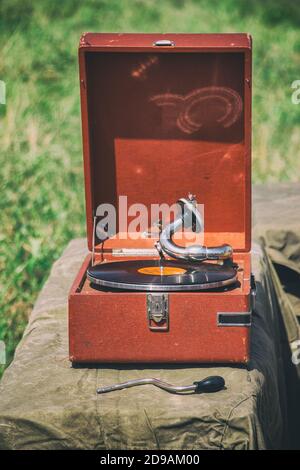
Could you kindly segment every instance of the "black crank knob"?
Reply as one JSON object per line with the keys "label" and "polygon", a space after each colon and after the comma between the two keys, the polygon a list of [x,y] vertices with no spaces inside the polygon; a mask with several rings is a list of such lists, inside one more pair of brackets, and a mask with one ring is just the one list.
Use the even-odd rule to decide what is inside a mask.
{"label": "black crank knob", "polygon": [[195,381],[194,384],[196,386],[195,391],[195,393],[210,393],[217,392],[221,390],[225,387],[225,381],[223,377],[219,376],[210,376],[200,381]]}

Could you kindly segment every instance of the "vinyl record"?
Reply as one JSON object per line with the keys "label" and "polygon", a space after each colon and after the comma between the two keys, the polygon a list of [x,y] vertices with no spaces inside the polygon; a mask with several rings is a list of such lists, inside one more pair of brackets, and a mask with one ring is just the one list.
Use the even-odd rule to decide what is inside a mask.
{"label": "vinyl record", "polygon": [[208,263],[186,262],[182,262],[175,260],[135,260],[131,261],[123,261],[102,263],[87,269],[87,278],[93,284],[109,288],[129,290],[154,291],[169,291],[202,290],[213,289],[231,285],[235,283],[237,278],[236,270],[232,267]]}

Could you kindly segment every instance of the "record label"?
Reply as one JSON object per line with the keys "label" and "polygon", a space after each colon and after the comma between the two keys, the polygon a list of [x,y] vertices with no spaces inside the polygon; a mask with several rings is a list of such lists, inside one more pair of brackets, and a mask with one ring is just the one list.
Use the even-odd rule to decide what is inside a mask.
{"label": "record label", "polygon": [[177,267],[166,267],[162,265],[163,266],[156,266],[146,267],[138,269],[138,272],[142,274],[151,275],[165,276],[176,275],[181,275],[185,273],[186,273],[186,269],[181,268]]}

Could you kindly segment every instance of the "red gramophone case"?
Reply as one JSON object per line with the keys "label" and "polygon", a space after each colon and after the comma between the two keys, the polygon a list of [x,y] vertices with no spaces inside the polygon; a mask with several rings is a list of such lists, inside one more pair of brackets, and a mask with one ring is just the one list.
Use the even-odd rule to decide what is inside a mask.
{"label": "red gramophone case", "polygon": [[[251,276],[251,37],[246,34],[102,34],[86,33],[80,39],[79,54],[88,247],[90,251],[75,280],[69,296],[69,337],[70,359],[73,363],[149,362],[246,363],[249,359],[249,341],[253,292]],[[206,246],[230,243],[234,250],[233,260],[238,264],[238,284],[232,289],[222,291],[172,292],[154,295],[155,308],[163,309],[164,323],[156,325],[151,316],[152,293],[94,289],[86,278],[86,271],[93,258],[95,263],[143,258],[143,252],[153,248],[154,240],[150,238],[119,240],[116,236],[102,243],[95,237],[94,228],[96,210],[100,203],[112,203],[118,208],[119,195],[126,195],[128,204],[173,203],[191,191],[205,208],[205,230],[204,239]]]}

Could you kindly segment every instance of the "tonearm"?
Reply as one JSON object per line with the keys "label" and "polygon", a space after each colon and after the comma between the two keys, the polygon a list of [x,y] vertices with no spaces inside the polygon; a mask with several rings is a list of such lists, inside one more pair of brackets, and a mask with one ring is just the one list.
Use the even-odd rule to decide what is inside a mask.
{"label": "tonearm", "polygon": [[220,260],[226,260],[231,258],[233,251],[231,245],[225,244],[219,246],[209,247],[202,245],[195,245],[184,247],[175,244],[173,240],[173,235],[181,229],[192,229],[194,232],[199,233],[203,231],[203,220],[201,215],[197,208],[197,202],[195,196],[190,193],[187,198],[182,198],[177,201],[179,208],[178,213],[174,220],[163,228],[160,234],[159,241],[155,245],[161,256],[164,253],[175,259],[181,259],[189,261]]}

